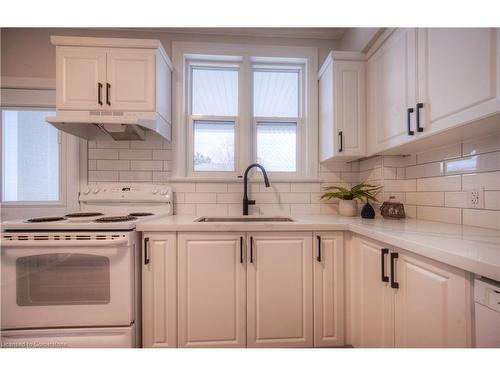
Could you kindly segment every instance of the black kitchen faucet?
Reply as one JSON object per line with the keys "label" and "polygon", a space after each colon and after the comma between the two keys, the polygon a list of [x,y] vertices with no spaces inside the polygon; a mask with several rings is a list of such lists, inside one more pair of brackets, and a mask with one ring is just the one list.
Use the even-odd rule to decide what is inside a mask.
{"label": "black kitchen faucet", "polygon": [[249,200],[248,198],[248,194],[247,190],[248,186],[248,173],[252,168],[257,167],[261,169],[264,177],[264,180],[266,187],[270,187],[270,185],[267,174],[263,166],[257,163],[252,163],[254,164],[249,165],[245,171],[244,176],[244,186],[243,207],[243,215],[248,215],[249,207],[251,205],[255,205],[256,201],[254,200]]}

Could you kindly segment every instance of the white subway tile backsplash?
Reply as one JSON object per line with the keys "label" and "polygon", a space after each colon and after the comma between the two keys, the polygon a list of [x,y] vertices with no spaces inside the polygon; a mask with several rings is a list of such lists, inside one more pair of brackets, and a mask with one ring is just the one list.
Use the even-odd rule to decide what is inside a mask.
{"label": "white subway tile backsplash", "polygon": [[422,152],[416,154],[418,164],[422,164],[427,163],[444,160],[461,157],[461,144],[459,143],[457,144],[453,144],[442,148],[429,150]]}
{"label": "white subway tile backsplash", "polygon": [[280,194],[281,200],[279,200],[283,203],[310,203],[310,194],[306,193],[284,193]]}
{"label": "white subway tile backsplash", "polygon": [[[250,214],[255,213],[253,214],[268,215],[289,215],[291,214],[290,205],[288,204],[257,204],[257,206],[251,206],[250,210]],[[240,211],[241,215],[242,211]]]}
{"label": "white subway tile backsplash", "polygon": [[341,175],[341,180],[347,182],[352,182],[357,183],[359,179],[359,172],[342,172]]}
{"label": "white subway tile backsplash", "polygon": [[152,151],[152,159],[155,160],[172,160],[172,150],[160,149],[158,150],[156,149]]}
{"label": "white subway tile backsplash", "polygon": [[372,182],[370,181],[381,180],[383,177],[383,171],[382,167],[377,167],[374,169],[363,171],[358,173],[358,181],[364,182],[367,181]]}
{"label": "white subway tile backsplash", "polygon": [[411,156],[384,156],[383,161],[383,165],[386,167],[404,167],[415,164],[415,156],[413,155]]}
{"label": "white subway tile backsplash", "polygon": [[123,170],[129,170],[130,168],[130,161],[128,160],[97,160],[97,170],[106,170],[110,171]]}
{"label": "white subway tile backsplash", "polygon": [[196,207],[196,215],[201,216],[227,216],[228,214],[228,208],[227,204],[197,204]]}
{"label": "white subway tile backsplash", "polygon": [[416,180],[412,179],[409,179],[405,180],[384,180],[384,190],[387,191],[402,192],[411,191],[415,191],[416,189]]}
{"label": "white subway tile backsplash", "polygon": [[383,178],[386,179],[397,179],[397,169],[394,167],[384,167],[383,170]]}
{"label": "white subway tile backsplash", "polygon": [[445,206],[449,207],[466,208],[467,206],[467,193],[465,192],[445,192]]}
{"label": "white subway tile backsplash", "polygon": [[89,149],[88,152],[88,158],[91,159],[118,159],[119,157],[119,150],[115,149]]}
{"label": "white subway tile backsplash", "polygon": [[477,226],[487,228],[500,230],[500,210],[490,210],[468,209],[463,209],[463,224],[466,225]]}
{"label": "white subway tile backsplash", "polygon": [[455,224],[461,224],[461,209],[457,208],[438,207],[422,206],[417,206],[417,219],[424,220],[437,221]]}
{"label": "white subway tile backsplash", "polygon": [[500,151],[500,133],[496,133],[498,134],[489,135],[485,137],[478,138],[464,142],[463,145],[463,156],[474,155],[489,152]]}
{"label": "white subway tile backsplash", "polygon": [[174,206],[174,213],[177,215],[195,215],[196,213],[196,204],[177,204],[175,205]]}
{"label": "white subway tile backsplash", "polygon": [[417,180],[417,191],[461,191],[461,176],[457,175],[458,176],[448,176],[438,177],[422,178]]}
{"label": "white subway tile backsplash", "polygon": [[321,212],[321,205],[319,204],[291,204],[290,207],[291,211],[291,215],[298,214],[320,214]]}
{"label": "white subway tile backsplash", "polygon": [[89,159],[88,162],[88,168],[89,172],[91,170],[96,170],[97,168],[97,162],[98,161]]}
{"label": "white subway tile backsplash", "polygon": [[171,172],[167,171],[161,171],[163,172],[157,171],[153,171],[153,181],[156,182],[168,182],[168,180],[171,176]]}
{"label": "white subway tile backsplash", "polygon": [[243,200],[242,194],[238,193],[217,193],[217,203],[242,203],[242,198]]}
{"label": "white subway tile backsplash", "polygon": [[500,152],[492,152],[494,153],[489,153],[477,155],[459,159],[447,161],[446,164],[446,174],[457,174],[477,172],[482,172],[495,171],[500,168]]}
{"label": "white subway tile backsplash", "polygon": [[445,198],[445,192],[406,192],[406,203],[411,205],[426,206],[444,206]]}
{"label": "white subway tile backsplash", "polygon": [[383,165],[383,157],[381,156],[377,156],[370,158],[360,161],[360,166],[359,171],[364,171],[373,169],[377,167],[382,167]]}
{"label": "white subway tile backsplash", "polygon": [[119,180],[125,182],[152,182],[153,180],[151,171],[120,171],[119,174]]}
{"label": "white subway tile backsplash", "polygon": [[159,171],[163,170],[163,162],[161,161],[145,160],[134,160],[130,161],[130,169],[133,170],[154,171]]}
{"label": "white subway tile backsplash", "polygon": [[123,149],[119,150],[119,159],[138,160],[151,160],[152,158],[152,150],[132,149]]}
{"label": "white subway tile backsplash", "polygon": [[170,183],[174,192],[195,192],[196,183],[188,183],[176,182],[172,182],[174,183]]}
{"label": "white subway tile backsplash", "polygon": [[320,171],[327,172],[347,172],[352,171],[352,165],[349,163],[344,162],[340,161],[328,161],[320,164]]}
{"label": "white subway tile backsplash", "polygon": [[319,192],[320,190],[320,184],[318,183],[292,183],[290,187],[290,191],[293,192]]}
{"label": "white subway tile backsplash", "polygon": [[105,139],[107,140],[97,140],[96,142],[96,146],[97,148],[116,149],[129,149],[130,147],[130,141],[117,141],[111,140]]}
{"label": "white subway tile backsplash", "polygon": [[466,174],[462,176],[463,190],[468,190],[482,187],[486,190],[500,190],[500,172],[490,172],[488,173]]}
{"label": "white subway tile backsplash", "polygon": [[[273,192],[275,193],[290,192],[291,187],[291,183],[273,183],[271,180],[271,185],[270,187],[266,187],[264,183],[255,184],[255,186],[258,186],[260,192],[266,192],[270,193]],[[242,185],[243,181],[241,184]],[[297,184],[292,184],[295,185]]]}
{"label": "white subway tile backsplash", "polygon": [[342,181],[341,176],[341,172],[321,172],[319,173],[319,177],[322,181],[329,182],[338,182]]}
{"label": "white subway tile backsplash", "polygon": [[88,171],[88,180],[94,182],[114,182],[119,181],[119,172],[117,171]]}
{"label": "white subway tile backsplash", "polygon": [[486,191],[485,193],[485,197],[484,204],[485,202],[484,208],[487,209],[496,210],[500,210],[500,191]]}
{"label": "white subway tile backsplash", "polygon": [[436,162],[434,163],[422,164],[408,167],[406,168],[405,175],[407,179],[412,178],[418,178],[429,177],[442,176],[444,173],[444,162]]}
{"label": "white subway tile backsplash", "polygon": [[185,202],[188,203],[216,203],[217,201],[216,197],[216,193],[190,193],[186,192],[185,195]]}
{"label": "white subway tile backsplash", "polygon": [[227,192],[227,184],[225,183],[196,183],[196,192],[218,192],[220,193]]}

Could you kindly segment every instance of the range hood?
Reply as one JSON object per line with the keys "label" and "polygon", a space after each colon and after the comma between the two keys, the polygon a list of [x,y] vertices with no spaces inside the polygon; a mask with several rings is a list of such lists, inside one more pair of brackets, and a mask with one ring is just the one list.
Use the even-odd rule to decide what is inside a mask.
{"label": "range hood", "polygon": [[111,112],[107,111],[103,113],[98,111],[72,113],[68,111],[59,111],[56,116],[47,117],[46,121],[58,129],[67,133],[89,140],[102,139],[102,133],[106,134],[115,140],[145,140],[145,131],[152,131],[158,134],[167,140],[171,141],[171,126],[162,116],[155,112]]}

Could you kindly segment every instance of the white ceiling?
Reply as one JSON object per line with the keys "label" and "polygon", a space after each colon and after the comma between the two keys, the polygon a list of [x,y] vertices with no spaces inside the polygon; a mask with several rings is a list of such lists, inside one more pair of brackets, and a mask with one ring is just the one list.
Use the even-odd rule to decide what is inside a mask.
{"label": "white ceiling", "polygon": [[162,32],[171,33],[196,34],[213,35],[263,37],[272,37],[318,39],[331,40],[340,40],[346,28],[302,28],[298,27],[290,28],[209,28],[162,28],[135,28],[136,31]]}

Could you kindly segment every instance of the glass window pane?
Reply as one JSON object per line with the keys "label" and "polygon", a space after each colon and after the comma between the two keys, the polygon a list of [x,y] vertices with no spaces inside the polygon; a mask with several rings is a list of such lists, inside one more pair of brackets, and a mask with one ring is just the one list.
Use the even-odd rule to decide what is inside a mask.
{"label": "glass window pane", "polygon": [[238,69],[208,68],[200,68],[196,67],[192,69],[192,114],[201,115],[234,116],[238,115]]}
{"label": "glass window pane", "polygon": [[45,117],[54,115],[54,112],[45,111],[15,110],[3,110],[2,115],[2,141],[3,201],[59,201],[59,152],[58,133],[57,129],[45,122]]}
{"label": "glass window pane", "polygon": [[267,171],[284,172],[296,172],[296,168],[297,159],[296,155],[297,141],[297,123],[257,122],[257,162],[263,165]]}
{"label": "glass window pane", "polygon": [[261,117],[298,117],[299,109],[299,72],[290,70],[288,71],[269,71],[255,70],[253,76],[254,84],[254,116]]}
{"label": "glass window pane", "polygon": [[224,121],[203,121],[194,121],[194,138],[193,167],[194,171],[235,171],[235,126],[234,122]]}

